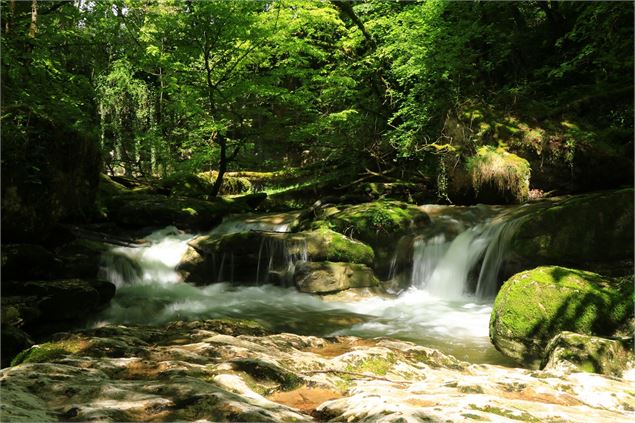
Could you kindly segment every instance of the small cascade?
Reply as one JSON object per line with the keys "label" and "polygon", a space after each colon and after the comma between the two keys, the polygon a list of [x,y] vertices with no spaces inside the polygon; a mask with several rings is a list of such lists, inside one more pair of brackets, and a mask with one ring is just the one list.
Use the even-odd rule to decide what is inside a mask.
{"label": "small cascade", "polygon": [[297,221],[299,214],[298,212],[291,212],[287,213],[283,213],[263,215],[256,215],[236,216],[225,220],[208,234],[215,236],[220,236],[237,233],[253,231],[274,232],[286,233],[291,232],[294,226],[297,225]]}
{"label": "small cascade", "polygon": [[144,243],[137,247],[115,247],[108,253],[103,255],[100,272],[100,276],[119,287],[125,284],[150,284],[154,283],[169,284],[179,282],[183,279],[175,269],[188,247],[187,243],[192,239],[191,235],[181,233],[176,227],[171,226],[155,232],[144,239]]}
{"label": "small cascade", "polygon": [[480,299],[489,299],[495,296],[498,286],[498,277],[504,258],[505,249],[511,239],[517,224],[517,220],[511,220],[487,218],[484,222],[470,226],[448,241],[452,233],[429,236],[422,235],[415,239],[413,250],[413,267],[411,279],[413,287],[427,291],[430,295],[447,300],[456,300],[473,293]]}
{"label": "small cascade", "polygon": [[300,262],[304,262],[308,260],[308,248],[306,240],[266,239],[262,239],[258,255],[258,262],[256,274],[256,282],[258,285],[272,283],[283,286],[290,286],[292,285],[296,264]]}

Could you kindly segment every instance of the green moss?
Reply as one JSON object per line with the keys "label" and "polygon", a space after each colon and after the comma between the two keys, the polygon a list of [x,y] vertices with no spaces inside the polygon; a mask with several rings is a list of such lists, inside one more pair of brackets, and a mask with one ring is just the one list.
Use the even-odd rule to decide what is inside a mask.
{"label": "green moss", "polygon": [[498,415],[509,419],[522,421],[533,422],[539,422],[539,419],[524,411],[516,410],[516,411],[505,409],[498,407],[487,405],[480,407],[474,404],[470,404],[471,409],[484,412]]}
{"label": "green moss", "polygon": [[[494,344],[505,353],[530,365],[541,360],[548,341],[563,330],[592,335],[609,336],[633,317],[633,284],[629,281],[618,281],[589,272],[552,266],[534,269],[516,274],[505,283],[496,298],[490,321],[490,336]],[[518,343],[514,350],[509,350],[509,342]],[[517,346],[522,345],[522,350]]]}
{"label": "green moss", "polygon": [[413,219],[423,214],[418,208],[399,201],[381,201],[350,206],[321,220],[312,223],[312,228],[329,228],[353,238],[367,242],[372,245],[387,236],[400,236],[407,231]]}
{"label": "green moss", "polygon": [[57,341],[34,346],[21,352],[12,360],[11,365],[13,366],[21,364],[34,363],[51,362],[69,355],[74,355],[79,353],[87,348],[87,342],[77,339],[71,339],[69,340]]}
{"label": "green moss", "polygon": [[[322,256],[325,261],[341,262],[361,263],[363,264],[372,265],[374,258],[374,252],[371,247],[361,242],[353,240],[331,230],[322,227],[314,232],[324,239],[324,251],[320,254],[313,253],[314,256]],[[310,237],[311,232],[308,232]]]}
{"label": "green moss", "polygon": [[553,335],[555,331],[568,330],[581,333],[606,332],[613,330],[632,314],[632,288],[628,289],[628,284],[622,284],[626,292],[611,287],[611,280],[590,272],[564,268],[563,267],[542,267],[514,275],[503,287],[496,300],[494,308],[499,309],[504,307],[503,303],[509,304],[505,313],[499,316],[503,325],[513,329],[516,336],[548,337]]}
{"label": "green moss", "polygon": [[466,167],[471,177],[472,186],[477,194],[488,186],[496,188],[502,196],[508,197],[516,202],[521,202],[527,199],[529,194],[530,165],[526,160],[514,154],[508,153],[502,148],[495,148],[491,146],[485,146],[478,149],[477,154],[468,159]]}
{"label": "green moss", "polygon": [[382,376],[386,375],[391,368],[396,363],[396,358],[394,354],[390,353],[385,356],[386,357],[375,356],[353,363],[349,363],[344,370],[348,372],[359,373],[369,372],[373,374]]}

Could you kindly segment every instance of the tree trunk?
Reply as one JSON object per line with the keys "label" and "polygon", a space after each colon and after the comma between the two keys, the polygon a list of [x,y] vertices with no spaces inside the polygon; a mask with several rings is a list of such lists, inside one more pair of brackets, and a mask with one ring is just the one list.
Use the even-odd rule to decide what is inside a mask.
{"label": "tree trunk", "polygon": [[29,37],[31,38],[35,38],[37,31],[37,17],[38,13],[37,4],[37,0],[32,0],[31,5],[31,22],[29,30]]}
{"label": "tree trunk", "polygon": [[220,147],[220,158],[219,163],[218,174],[211,191],[211,196],[216,198],[221,188],[222,184],[224,175],[227,169],[227,161],[228,163],[227,154],[227,139],[223,136],[219,135],[217,141]]}

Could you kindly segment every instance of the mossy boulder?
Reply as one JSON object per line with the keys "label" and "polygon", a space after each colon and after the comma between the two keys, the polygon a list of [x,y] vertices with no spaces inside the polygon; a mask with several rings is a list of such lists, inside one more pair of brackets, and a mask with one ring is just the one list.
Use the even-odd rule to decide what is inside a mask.
{"label": "mossy boulder", "polygon": [[630,188],[622,190],[603,192],[573,197],[562,202],[551,204],[532,212],[519,221],[508,251],[509,260],[518,263],[519,268],[527,268],[545,264],[554,264],[577,267],[595,271],[611,271],[618,275],[632,273],[632,262],[634,251],[633,227],[634,215],[634,190]]}
{"label": "mossy boulder", "polygon": [[545,358],[545,353],[548,342],[561,331],[569,331],[591,335],[610,336],[633,318],[633,280],[620,280],[608,278],[594,273],[554,266],[549,266],[518,273],[505,282],[496,298],[490,320],[490,338],[495,347],[505,355],[528,367],[537,368]]}
{"label": "mossy boulder", "polygon": [[105,281],[77,279],[65,279],[61,280],[35,281],[3,281],[3,312],[6,305],[8,313],[3,313],[3,318],[10,322],[15,321],[24,323],[24,329],[33,335],[49,333],[71,327],[106,305],[115,294],[116,288],[112,283]]}
{"label": "mossy boulder", "polygon": [[570,370],[604,374],[618,377],[622,376],[623,372],[628,366],[633,353],[632,346],[628,348],[625,342],[615,339],[609,339],[565,331],[555,336],[546,347],[546,357],[543,361],[542,368],[547,370],[556,369],[566,369]]}
{"label": "mossy boulder", "polygon": [[103,242],[80,238],[64,244],[55,250],[56,257],[62,262],[63,268],[63,278],[82,278],[91,279],[97,277],[100,269],[102,255],[108,252],[112,246]]}
{"label": "mossy boulder", "polygon": [[531,170],[529,162],[523,158],[508,152],[504,149],[491,146],[484,146],[479,148],[475,154],[467,159],[464,167],[458,166],[452,169],[449,175],[448,194],[452,201],[462,203],[472,203],[477,202],[491,204],[505,204],[520,203],[528,199]]}
{"label": "mossy boulder", "polygon": [[[302,261],[332,261],[357,263],[372,266],[374,258],[373,250],[369,246],[328,229],[322,228],[317,230],[294,233],[284,233],[251,231],[231,234],[220,237],[213,235],[200,236],[189,243],[195,249],[185,254],[178,268],[190,282],[207,283],[224,280],[228,277],[233,281],[253,283],[257,281],[278,282],[294,275],[278,275],[282,271],[288,271],[289,262]],[[274,279],[268,279],[273,275]]]}
{"label": "mossy boulder", "polygon": [[161,195],[135,194],[115,197],[110,200],[108,207],[110,211],[110,218],[118,224],[129,227],[165,226],[172,225],[186,229],[195,229],[199,230],[210,229],[219,224],[226,215],[247,212],[255,207],[265,198],[267,194],[252,194],[232,199],[218,197],[208,201],[185,197],[169,197]]}
{"label": "mossy boulder", "polygon": [[387,275],[393,254],[394,246],[401,237],[420,227],[428,224],[430,220],[426,213],[415,206],[399,201],[386,201],[385,200],[344,207],[338,207],[337,211],[330,209],[325,213],[312,222],[308,222],[304,225],[311,228],[328,228],[368,244],[373,248],[376,258],[374,267],[377,273],[383,277]]}
{"label": "mossy boulder", "polygon": [[371,269],[362,264],[327,262],[303,262],[298,264],[295,270],[294,279],[295,284],[299,291],[316,294],[328,294],[345,290],[352,288],[375,287],[379,285],[379,281],[374,275]]}
{"label": "mossy boulder", "polygon": [[315,228],[326,227],[372,245],[388,238],[400,237],[410,229],[414,219],[426,214],[414,206],[398,201],[375,201],[377,202],[365,203],[341,208],[338,212],[329,214],[318,220],[311,222],[308,226]]}

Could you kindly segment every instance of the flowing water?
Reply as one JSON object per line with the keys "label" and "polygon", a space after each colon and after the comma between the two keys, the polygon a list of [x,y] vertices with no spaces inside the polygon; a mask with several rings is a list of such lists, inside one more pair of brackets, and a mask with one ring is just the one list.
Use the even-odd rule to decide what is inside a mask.
{"label": "flowing water", "polygon": [[[265,284],[253,286],[239,286],[228,283],[216,283],[202,288],[184,283],[175,268],[193,236],[179,232],[176,228],[166,228],[147,237],[143,246],[134,248],[117,247],[104,257],[102,274],[118,286],[118,291],[109,308],[102,313],[98,322],[150,324],[160,324],[175,320],[189,320],[230,317],[256,320],[272,330],[284,331],[321,336],[336,335],[353,335],[367,337],[383,336],[404,339],[435,348],[469,362],[507,364],[506,360],[489,344],[488,325],[498,281],[498,274],[505,246],[515,225],[504,218],[507,209],[492,207],[460,207],[426,206],[424,210],[431,216],[432,224],[413,238],[411,268],[400,270],[409,274],[411,287],[395,298],[376,297],[354,302],[326,302],[317,297],[298,292],[294,289]],[[291,226],[284,220],[266,223],[267,217],[250,222],[236,220],[224,223],[215,230],[217,236],[247,230],[288,231]],[[257,267],[271,266],[274,246],[261,245]],[[296,252],[287,254],[288,273],[292,275],[295,262],[307,259]]]}

